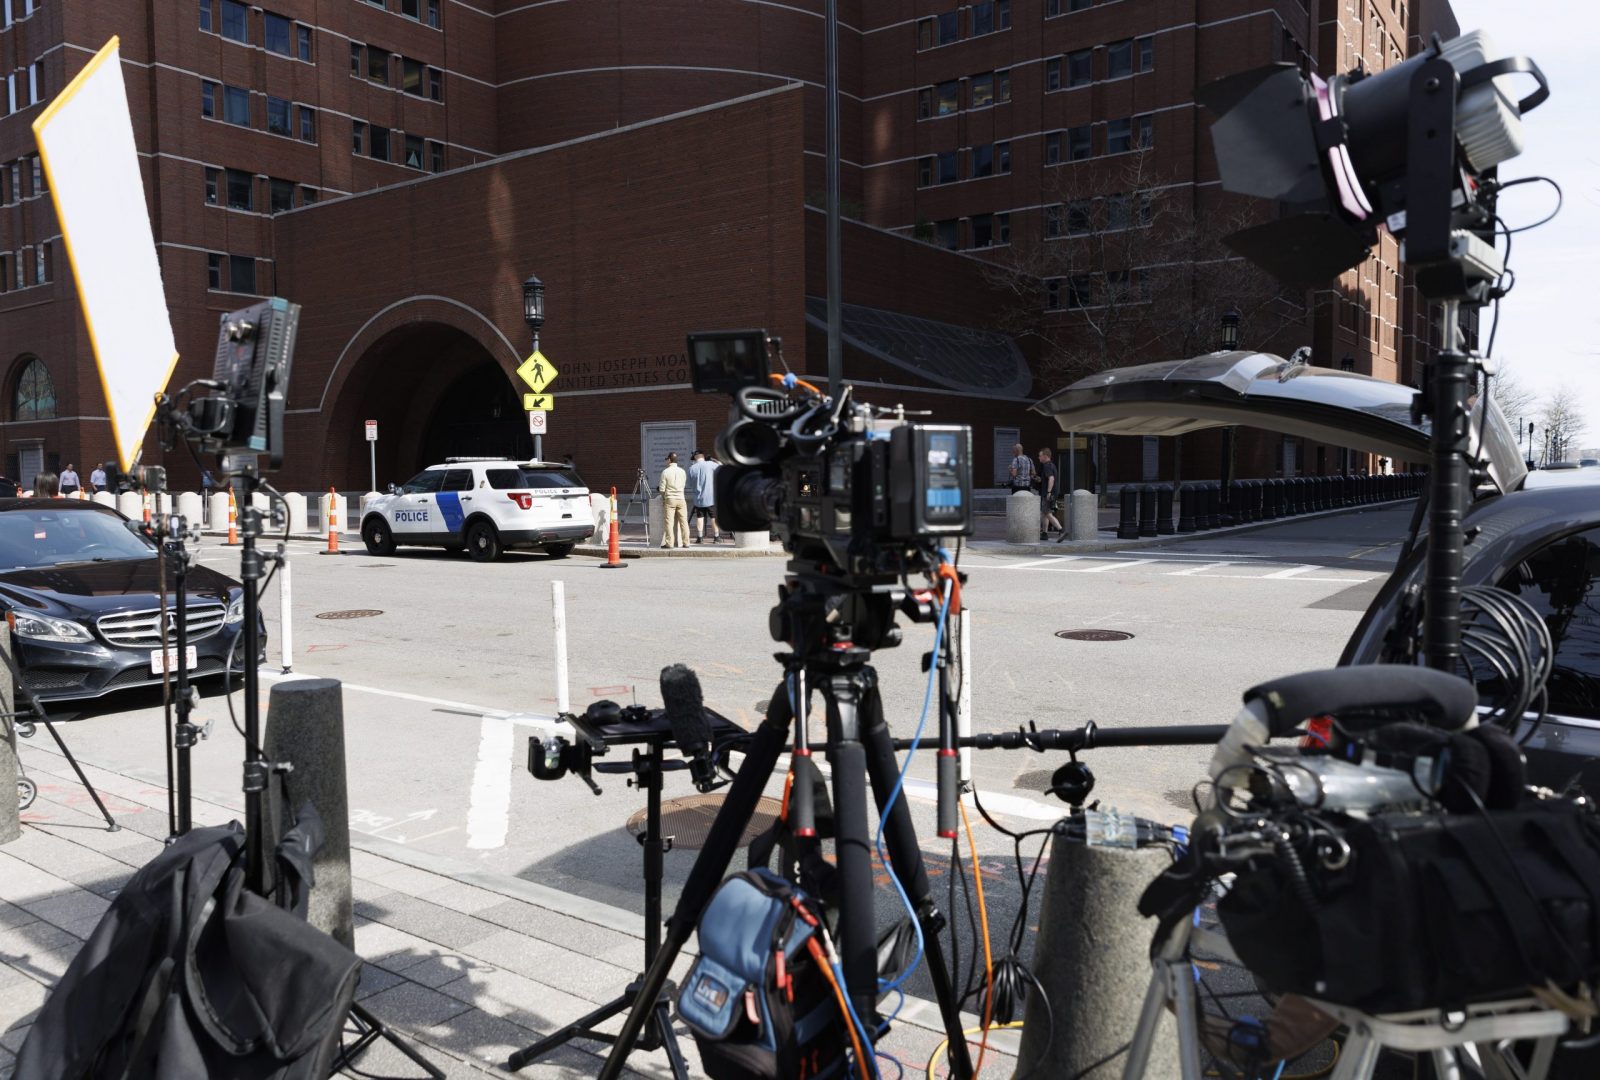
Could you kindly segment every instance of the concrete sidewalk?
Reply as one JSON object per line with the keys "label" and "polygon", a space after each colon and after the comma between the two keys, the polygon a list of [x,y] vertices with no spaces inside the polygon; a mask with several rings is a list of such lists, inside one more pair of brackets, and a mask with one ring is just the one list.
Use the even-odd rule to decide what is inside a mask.
{"label": "concrete sidewalk", "polygon": [[[357,834],[352,858],[358,951],[366,962],[357,997],[453,1079],[508,1074],[497,1067],[511,1053],[619,994],[635,979],[643,960],[642,927],[637,916],[526,880],[490,873],[450,859]],[[167,831],[166,790],[148,780],[83,766],[121,828],[111,833],[61,755],[41,747],[42,733],[21,745],[23,765],[41,793],[24,818],[23,835],[0,849],[0,1080],[11,1080],[15,1056],[35,1015],[85,939],[133,872],[161,850]],[[908,1073],[919,1074],[943,1037],[933,1004],[910,1000],[879,1049],[903,1062]],[[577,1041],[515,1075],[530,1077],[588,1077],[598,1073],[605,1046]],[[419,1076],[417,1068],[386,1043],[378,1042],[355,1063],[360,1070],[384,1076]],[[242,818],[238,796],[197,796],[193,816],[198,826]],[[993,1033],[989,1067],[995,1075],[1011,1075],[1018,1042],[1015,1031]],[[670,1077],[664,1051],[634,1051],[627,1076]],[[680,1026],[680,1043],[693,1075],[700,1075],[694,1042]],[[691,959],[686,953],[673,969],[680,980]],[[71,724],[61,728],[70,744]]]}

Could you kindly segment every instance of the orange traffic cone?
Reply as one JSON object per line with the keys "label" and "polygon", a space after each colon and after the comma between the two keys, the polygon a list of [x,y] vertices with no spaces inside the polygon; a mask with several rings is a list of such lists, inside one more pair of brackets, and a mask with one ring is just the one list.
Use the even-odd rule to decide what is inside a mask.
{"label": "orange traffic cone", "polygon": [[607,561],[601,564],[601,568],[626,568],[626,564],[621,561],[619,551],[619,531],[617,518],[616,487],[610,489],[608,524],[608,554]]}
{"label": "orange traffic cone", "polygon": [[328,496],[327,533],[327,546],[323,554],[341,554],[339,547],[340,515],[337,491],[331,485]]}
{"label": "orange traffic cone", "polygon": [[152,518],[151,505],[151,496],[147,491],[142,497],[143,522],[147,525],[151,522]]}
{"label": "orange traffic cone", "polygon": [[231,488],[228,492],[228,523],[226,546],[236,546],[240,544],[237,527],[237,508],[233,492]]}

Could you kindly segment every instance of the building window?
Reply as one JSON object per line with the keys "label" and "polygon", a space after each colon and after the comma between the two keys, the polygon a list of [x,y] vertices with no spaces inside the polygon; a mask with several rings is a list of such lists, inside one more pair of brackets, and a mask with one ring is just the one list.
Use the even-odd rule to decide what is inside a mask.
{"label": "building window", "polygon": [[932,185],[934,159],[930,157],[923,157],[917,160],[917,183],[919,187],[926,187]]}
{"label": "building window", "polygon": [[308,63],[313,62],[312,47],[312,28],[303,24],[296,24],[297,50],[298,59]]}
{"label": "building window", "polygon": [[1085,160],[1092,156],[1092,128],[1087,125],[1069,128],[1067,133],[1068,155],[1068,160],[1073,161]]}
{"label": "building window", "polygon": [[44,97],[44,88],[45,84],[42,60],[36,60],[28,69],[28,73],[30,96],[30,103],[36,104],[42,101]]}
{"label": "building window", "polygon": [[1058,131],[1047,133],[1044,138],[1044,164],[1048,166],[1061,164],[1063,160],[1063,132]]}
{"label": "building window", "polygon": [[937,88],[937,116],[943,116],[952,114],[959,110],[959,83],[953,80],[939,84]]}
{"label": "building window", "polygon": [[250,114],[249,91],[243,88],[224,86],[224,119],[227,123],[250,127]]}
{"label": "building window", "polygon": [[1131,204],[1129,196],[1124,194],[1103,196],[1103,201],[1105,208],[1106,231],[1122,231],[1131,227]]}
{"label": "building window", "polygon": [[1093,5],[1094,0],[1069,0],[1068,11],[1075,12],[1086,10]]}
{"label": "building window", "polygon": [[1106,122],[1106,154],[1112,154],[1125,153],[1132,149],[1132,123],[1131,118],[1122,118]]}
{"label": "building window", "polygon": [[[199,0],[199,29],[203,32],[210,32],[214,31],[213,10],[213,0]],[[6,11],[6,24],[9,25],[9,4],[4,4]]]}
{"label": "building window", "polygon": [[1067,55],[1068,78],[1067,85],[1071,87],[1076,87],[1091,84],[1093,77],[1092,73],[1093,65],[1093,50],[1089,49],[1075,51]]}
{"label": "building window", "polygon": [[385,85],[389,85],[390,79],[390,54],[384,50],[368,47],[367,52],[367,76],[369,80]]}
{"label": "building window", "polygon": [[208,167],[204,169],[205,193],[205,201],[207,205],[218,205],[220,194],[220,171],[215,168]]}
{"label": "building window", "polygon": [[421,0],[401,0],[400,8],[400,12],[403,16],[420,21],[421,19]]}
{"label": "building window", "polygon": [[952,250],[957,250],[959,246],[959,220],[953,219],[935,222],[935,232],[937,243],[942,247]]}
{"label": "building window", "polygon": [[1005,30],[1011,28],[1011,0],[996,0],[996,25],[999,30]]}
{"label": "building window", "polygon": [[19,377],[13,400],[13,418],[18,421],[51,419],[57,415],[56,400],[52,379],[45,364],[36,357],[27,363]]}
{"label": "building window", "polygon": [[303,141],[313,143],[317,142],[316,129],[316,110],[301,104],[298,108],[299,114],[299,138]]}
{"label": "building window", "polygon": [[235,41],[249,43],[247,16],[249,8],[236,0],[221,0],[221,33],[223,37]]}
{"label": "building window", "polygon": [[937,18],[937,38],[936,43],[940,46],[953,43],[959,39],[959,11],[953,11],[940,14]]}
{"label": "building window", "polygon": [[1045,207],[1043,235],[1048,239],[1059,238],[1065,234],[1065,215],[1064,208],[1059,205]]}
{"label": "building window", "polygon": [[424,82],[425,66],[419,61],[406,57],[401,57],[402,77],[401,88],[404,93],[420,96],[424,95]]}
{"label": "building window", "polygon": [[1069,307],[1073,309],[1080,309],[1093,306],[1094,302],[1094,278],[1090,275],[1075,275],[1069,279],[1066,301]]}
{"label": "building window", "polygon": [[971,176],[975,178],[991,176],[994,172],[994,146],[990,143],[971,148]]}
{"label": "building window", "polygon": [[1064,209],[1063,229],[1064,235],[1073,236],[1086,235],[1092,230],[1094,200],[1074,200],[1066,205]]}
{"label": "building window", "polygon": [[436,173],[444,170],[444,148],[443,143],[436,141],[429,141],[428,145],[429,155],[429,171]]}
{"label": "building window", "polygon": [[202,97],[202,117],[215,118],[215,101],[217,84],[207,81],[202,81],[201,87]]}
{"label": "building window", "polygon": [[442,101],[442,73],[440,69],[429,67],[428,72],[429,89],[428,96],[432,101]]}
{"label": "building window", "polygon": [[975,109],[991,106],[994,102],[994,75],[992,71],[972,76],[969,82],[969,107]]}
{"label": "building window", "polygon": [[971,217],[969,223],[969,246],[973,248],[985,248],[993,245],[993,216],[989,214],[978,214]]}
{"label": "building window", "polygon": [[1009,212],[994,214],[994,222],[995,244],[1000,245],[1008,245],[1010,241],[1010,216]]}
{"label": "building window", "polygon": [[352,153],[359,155],[364,152],[364,141],[366,126],[363,122],[358,120],[352,122]]}
{"label": "building window", "polygon": [[985,35],[994,32],[995,26],[995,18],[994,3],[990,0],[983,0],[983,2],[973,4],[971,10],[971,19],[972,23],[971,36],[975,37]]}
{"label": "building window", "polygon": [[1152,71],[1154,66],[1154,36],[1147,36],[1135,40],[1137,56],[1136,71],[1140,73]]}
{"label": "building window", "polygon": [[364,76],[364,54],[363,45],[351,41],[350,48],[350,59],[351,75],[358,77]]}
{"label": "building window", "polygon": [[440,0],[427,0],[427,24],[431,27],[437,29],[441,27],[441,11]]}
{"label": "building window", "polygon": [[918,91],[918,119],[926,119],[932,117],[932,90],[925,88]]}
{"label": "building window", "polygon": [[20,162],[12,162],[9,170],[11,186],[11,200],[18,203],[22,198],[22,183]]}
{"label": "building window", "polygon": [[995,103],[1008,103],[1011,99],[1010,70],[995,71]]}
{"label": "building window", "polygon": [[[5,116],[17,111],[19,106],[16,91],[16,77],[14,72],[6,76],[6,88],[4,106]],[[3,0],[0,0],[0,8],[3,8]]]}
{"label": "building window", "polygon": [[254,179],[252,173],[241,170],[227,169],[226,176],[228,207],[231,209],[248,211],[253,210],[253,199]]}
{"label": "building window", "polygon": [[254,295],[257,291],[256,261],[253,257],[229,255],[229,292]]}
{"label": "building window", "polygon": [[319,193],[317,188],[309,186],[301,186],[301,199],[302,205],[310,205],[314,204],[318,201]]}
{"label": "building window", "polygon": [[1045,60],[1044,69],[1044,79],[1046,92],[1062,89],[1061,66],[1061,57],[1050,57]]}
{"label": "building window", "polygon": [[290,104],[288,100],[268,95],[267,100],[267,132],[288,137],[291,133],[290,116]]}
{"label": "building window", "polygon": [[959,170],[956,150],[937,154],[937,184],[947,184],[955,182],[959,179]]}
{"label": "building window", "polygon": [[1011,170],[1011,157],[1009,141],[1000,141],[995,144],[995,154],[997,171],[1001,174],[1009,174]]}
{"label": "building window", "polygon": [[1112,79],[1130,76],[1133,72],[1133,43],[1131,38],[1106,45],[1106,79]]}
{"label": "building window", "polygon": [[48,191],[42,164],[42,158],[38,155],[33,155],[31,160],[32,166],[31,184],[32,183],[31,193],[36,197]]}
{"label": "building window", "polygon": [[264,32],[264,44],[267,51],[286,56],[291,55],[291,23],[287,18],[270,12],[263,12]]}
{"label": "building window", "polygon": [[406,134],[404,140],[405,155],[404,164],[408,167],[419,170],[424,169],[424,150],[422,137]]}
{"label": "building window", "polygon": [[1139,149],[1148,149],[1153,147],[1153,115],[1145,114],[1134,118],[1134,146]]}
{"label": "building window", "polygon": [[294,183],[290,181],[276,178],[269,178],[269,211],[274,214],[292,209],[294,204]]}
{"label": "building window", "polygon": [[930,17],[918,20],[917,25],[917,50],[925,50],[933,47],[934,19]]}
{"label": "building window", "polygon": [[216,253],[208,253],[208,289],[221,290],[221,269],[223,256]]}
{"label": "building window", "polygon": [[1063,0],[1047,0],[1045,7],[1045,11],[1046,17],[1053,17],[1062,14],[1063,9],[1062,4]]}
{"label": "building window", "polygon": [[0,294],[9,291],[11,287],[10,268],[10,263],[12,256],[8,253],[0,252]]}
{"label": "building window", "polygon": [[35,285],[43,285],[49,280],[47,260],[48,242],[39,245],[35,250]]}
{"label": "building window", "polygon": [[1045,310],[1058,310],[1061,306],[1060,296],[1061,292],[1061,280],[1053,278],[1045,281]]}
{"label": "building window", "polygon": [[369,157],[386,162],[391,160],[390,151],[390,129],[377,125],[370,125]]}

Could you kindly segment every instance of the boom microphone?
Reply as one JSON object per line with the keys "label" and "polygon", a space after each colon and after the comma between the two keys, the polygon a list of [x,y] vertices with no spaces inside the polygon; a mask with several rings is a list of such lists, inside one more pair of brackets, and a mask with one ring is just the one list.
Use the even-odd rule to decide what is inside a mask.
{"label": "boom microphone", "polygon": [[695,672],[683,664],[673,664],[661,669],[660,686],[665,713],[678,749],[690,762],[690,769],[694,784],[699,791],[708,792],[716,786],[716,774],[714,760],[711,752],[712,726],[704,708],[701,685]]}

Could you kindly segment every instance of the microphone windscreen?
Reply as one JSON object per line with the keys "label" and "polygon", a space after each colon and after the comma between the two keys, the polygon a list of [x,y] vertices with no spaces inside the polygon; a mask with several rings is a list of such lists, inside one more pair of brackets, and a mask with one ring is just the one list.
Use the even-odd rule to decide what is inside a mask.
{"label": "microphone windscreen", "polygon": [[660,674],[660,687],[665,713],[679,751],[686,756],[693,756],[708,748],[712,741],[711,723],[704,709],[701,685],[695,672],[683,664],[674,664],[663,668]]}

